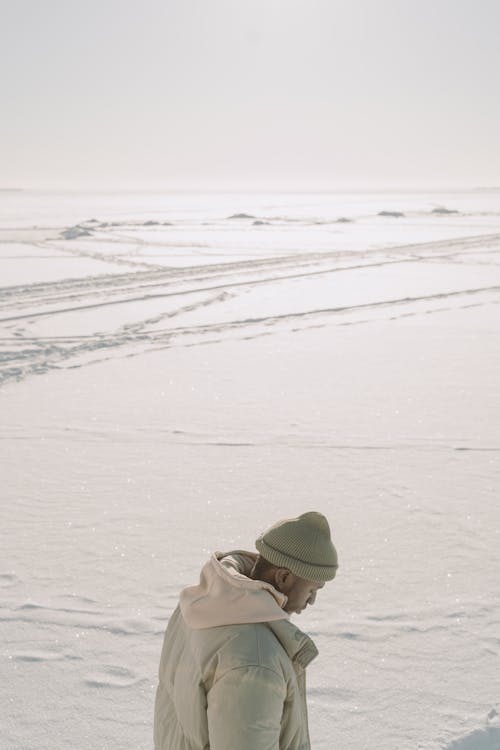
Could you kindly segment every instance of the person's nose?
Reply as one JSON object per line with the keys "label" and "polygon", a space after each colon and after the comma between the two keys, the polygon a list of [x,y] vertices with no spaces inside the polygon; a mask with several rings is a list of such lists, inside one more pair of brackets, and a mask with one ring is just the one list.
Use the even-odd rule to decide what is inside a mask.
{"label": "person's nose", "polygon": [[310,596],[308,601],[309,605],[313,605],[315,603],[316,597],[316,592],[312,592]]}

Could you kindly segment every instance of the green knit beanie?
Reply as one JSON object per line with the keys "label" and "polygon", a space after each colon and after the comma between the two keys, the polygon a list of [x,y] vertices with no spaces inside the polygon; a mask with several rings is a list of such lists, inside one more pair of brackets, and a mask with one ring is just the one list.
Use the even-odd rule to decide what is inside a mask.
{"label": "green knit beanie", "polygon": [[276,566],[286,568],[299,577],[309,580],[319,582],[332,580],[335,576],[338,566],[338,559],[336,550],[331,540],[330,529],[327,519],[320,513],[312,511],[304,513],[296,518],[286,519],[278,522],[260,535],[256,542],[256,548],[264,559]]}

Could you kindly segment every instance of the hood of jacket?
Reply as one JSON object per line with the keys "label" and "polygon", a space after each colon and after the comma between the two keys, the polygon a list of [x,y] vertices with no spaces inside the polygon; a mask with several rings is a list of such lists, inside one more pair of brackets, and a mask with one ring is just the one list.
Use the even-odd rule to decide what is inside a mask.
{"label": "hood of jacket", "polygon": [[180,610],[187,625],[195,630],[227,625],[252,623],[273,622],[281,620],[288,620],[288,615],[283,609],[287,601],[287,597],[275,589],[271,584],[258,580],[253,580],[248,577],[257,558],[257,553],[238,550],[230,553],[215,552],[201,570],[199,584],[183,589],[180,594]]}

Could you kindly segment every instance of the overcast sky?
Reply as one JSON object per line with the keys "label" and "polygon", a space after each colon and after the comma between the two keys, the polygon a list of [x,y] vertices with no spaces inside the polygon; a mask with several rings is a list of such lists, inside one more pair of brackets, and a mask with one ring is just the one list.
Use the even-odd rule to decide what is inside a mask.
{"label": "overcast sky", "polygon": [[126,0],[1,0],[0,43],[0,186],[162,184],[169,186],[314,189],[373,186],[467,186],[500,184],[500,0]]}

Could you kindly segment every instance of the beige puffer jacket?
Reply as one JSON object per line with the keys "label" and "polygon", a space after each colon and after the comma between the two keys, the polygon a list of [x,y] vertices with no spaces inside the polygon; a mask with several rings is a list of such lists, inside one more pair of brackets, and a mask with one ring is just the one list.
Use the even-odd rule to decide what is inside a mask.
{"label": "beige puffer jacket", "polygon": [[305,689],[305,668],[318,653],[311,639],[291,624],[282,608],[287,598],[266,583],[247,578],[257,555],[240,551],[227,554],[215,553],[201,571],[200,584],[181,591],[180,603],[170,619],[165,636],[159,671],[159,684],[156,697],[154,737],[156,750],[296,750],[310,750]]}

